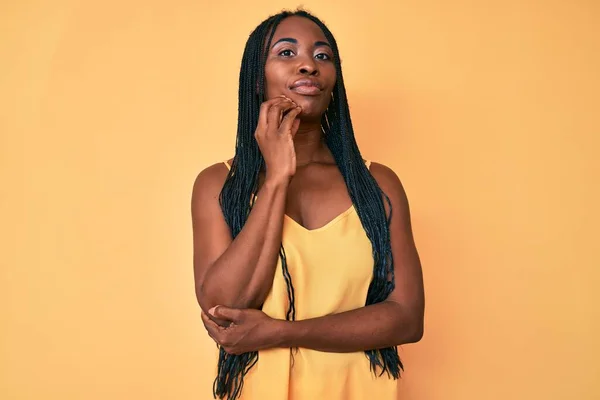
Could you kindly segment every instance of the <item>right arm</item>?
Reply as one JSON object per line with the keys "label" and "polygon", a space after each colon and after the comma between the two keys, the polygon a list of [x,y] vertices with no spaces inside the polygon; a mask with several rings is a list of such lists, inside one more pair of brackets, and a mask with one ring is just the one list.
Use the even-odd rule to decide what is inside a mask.
{"label": "right arm", "polygon": [[[287,190],[291,176],[295,173],[295,151],[293,145],[293,135],[297,132],[299,122],[296,117],[300,111],[291,100],[276,98],[263,104],[255,136],[266,163],[267,171],[265,180],[258,192],[258,197],[240,233],[233,239],[229,228],[225,221],[219,202],[219,196],[226,176],[223,165],[214,165],[201,172],[195,181],[192,197],[192,216],[194,251],[194,272],[196,295],[199,305],[206,312],[217,304],[235,308],[259,308],[265,300],[272,285],[280,247]],[[283,119],[283,112],[292,109]]]}
{"label": "right arm", "polygon": [[217,167],[224,169],[224,165],[215,165],[200,173],[195,182],[192,197],[192,217],[194,240],[194,268],[197,300],[205,313],[215,305],[224,305],[234,308],[257,308],[261,306],[271,287],[280,246],[287,188],[286,181],[265,181],[258,194],[257,199],[242,230],[233,240],[228,226],[225,221],[218,199],[222,185],[218,185]]}

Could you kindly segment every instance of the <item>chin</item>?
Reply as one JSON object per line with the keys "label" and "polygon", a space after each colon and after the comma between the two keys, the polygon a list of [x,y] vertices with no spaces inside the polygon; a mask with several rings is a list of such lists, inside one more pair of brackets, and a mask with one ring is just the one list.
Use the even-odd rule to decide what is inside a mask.
{"label": "chin", "polygon": [[300,115],[303,116],[318,117],[320,118],[322,114],[324,114],[327,108],[327,106],[314,101],[308,100],[298,99],[291,99],[296,101],[298,105],[302,107],[302,111]]}
{"label": "chin", "polygon": [[325,110],[315,109],[314,107],[306,106],[305,106],[301,104],[302,110],[298,117],[303,120],[320,120],[321,117]]}

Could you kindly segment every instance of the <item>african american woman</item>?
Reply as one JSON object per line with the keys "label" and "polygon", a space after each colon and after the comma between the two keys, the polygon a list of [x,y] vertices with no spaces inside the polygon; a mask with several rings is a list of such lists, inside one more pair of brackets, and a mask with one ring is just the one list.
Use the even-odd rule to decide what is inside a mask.
{"label": "african american woman", "polygon": [[255,400],[276,399],[312,400],[397,399],[397,380],[403,368],[396,346],[419,341],[423,334],[424,294],[421,265],[413,238],[407,196],[397,175],[384,165],[363,159],[356,143],[345,90],[337,44],[331,32],[319,19],[304,11],[278,13],[261,23],[250,35],[243,54],[239,83],[239,112],[235,153],[233,159],[215,164],[200,172],[193,186],[192,207],[195,287],[204,325],[220,349],[212,395],[219,398]]}

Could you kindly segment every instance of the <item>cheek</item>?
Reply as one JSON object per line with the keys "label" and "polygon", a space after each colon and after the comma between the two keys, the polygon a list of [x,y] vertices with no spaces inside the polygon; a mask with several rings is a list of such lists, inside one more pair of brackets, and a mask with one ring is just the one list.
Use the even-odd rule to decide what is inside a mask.
{"label": "cheek", "polygon": [[277,68],[277,66],[273,64],[268,63],[265,67],[265,101],[283,94],[282,89],[285,85],[285,81],[281,75],[281,68]]}
{"label": "cheek", "polygon": [[323,74],[326,78],[329,84],[329,88],[330,87],[332,91],[334,87],[337,80],[337,73],[334,65],[330,64],[328,68],[324,69]]}

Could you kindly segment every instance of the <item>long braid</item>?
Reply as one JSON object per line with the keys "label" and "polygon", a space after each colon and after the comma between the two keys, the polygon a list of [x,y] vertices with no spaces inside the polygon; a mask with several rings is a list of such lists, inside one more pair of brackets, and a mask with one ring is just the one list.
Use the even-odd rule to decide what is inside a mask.
{"label": "long braid", "polygon": [[[322,120],[322,126],[327,144],[345,181],[350,196],[367,236],[371,242],[374,262],[373,273],[365,304],[369,305],[384,301],[394,289],[394,271],[390,240],[389,225],[391,218],[391,202],[380,188],[364,163],[354,136],[339,57],[337,44],[331,32],[319,19],[304,11],[289,12],[285,11],[263,21],[249,36],[242,59],[239,82],[238,126],[234,159],[220,195],[220,203],[223,214],[234,238],[240,233],[250,213],[258,186],[259,173],[266,164],[253,135],[258,124],[260,106],[264,100],[266,53],[278,24],[287,17],[295,15],[310,19],[321,28],[332,47],[337,77],[330,104]],[[241,395],[244,375],[258,362],[258,352],[251,352],[238,355],[232,355],[219,348],[218,373],[213,385],[214,398],[235,400]],[[390,348],[369,350],[365,352],[370,361],[371,369],[375,374],[380,367],[381,375],[386,372],[397,380],[403,367],[395,346]],[[291,275],[288,268],[283,244],[279,251],[289,304],[285,319],[295,321],[295,298]],[[390,208],[390,216],[386,215],[383,201],[384,197]]]}

